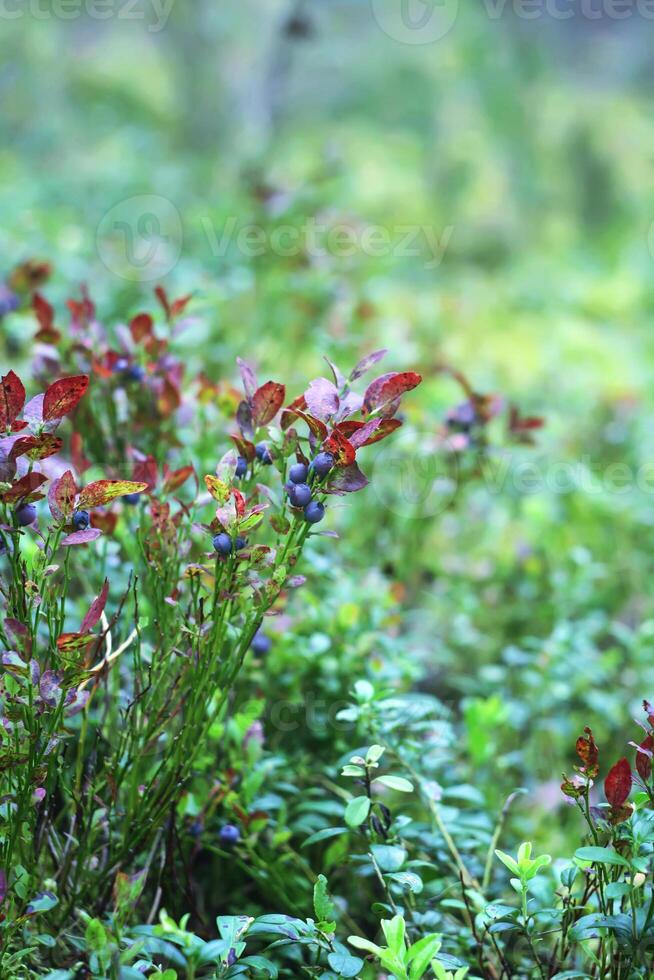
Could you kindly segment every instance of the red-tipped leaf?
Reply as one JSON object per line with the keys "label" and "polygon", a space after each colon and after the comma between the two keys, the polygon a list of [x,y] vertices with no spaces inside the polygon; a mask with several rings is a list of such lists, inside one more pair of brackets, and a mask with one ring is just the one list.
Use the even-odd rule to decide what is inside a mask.
{"label": "red-tipped leaf", "polygon": [[284,385],[271,381],[269,381],[256,390],[252,398],[252,414],[255,425],[259,427],[268,424],[275,416],[284,403],[285,395],[285,389]]}
{"label": "red-tipped leaf", "polygon": [[48,421],[61,418],[69,413],[76,407],[88,388],[89,380],[87,374],[60,379],[52,383],[45,393],[43,404],[43,420]]}

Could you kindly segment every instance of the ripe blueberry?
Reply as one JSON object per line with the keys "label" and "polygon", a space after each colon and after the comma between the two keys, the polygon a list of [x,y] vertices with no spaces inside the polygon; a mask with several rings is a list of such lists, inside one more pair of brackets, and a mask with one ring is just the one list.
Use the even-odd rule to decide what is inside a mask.
{"label": "ripe blueberry", "polygon": [[114,372],[119,373],[125,372],[128,369],[129,365],[127,358],[121,357],[116,360],[113,368]]}
{"label": "ripe blueberry", "polygon": [[127,380],[138,382],[142,381],[145,376],[145,372],[142,366],[135,364],[127,369],[124,373]]}
{"label": "ripe blueberry", "polygon": [[225,824],[220,830],[219,835],[219,839],[222,846],[227,848],[232,847],[238,843],[241,837],[239,829],[235,825],[229,824]]}
{"label": "ripe blueberry", "polygon": [[88,511],[81,509],[74,512],[72,516],[72,524],[76,531],[82,531],[87,529],[90,524],[90,515]]}
{"label": "ripe blueberry", "polygon": [[260,629],[255,635],[251,643],[251,650],[258,656],[265,656],[270,650],[272,646],[272,642],[269,636],[268,636]]}
{"label": "ripe blueberry", "polygon": [[29,503],[25,503],[18,506],[15,511],[15,515],[19,526],[24,527],[33,523],[36,518],[36,509],[34,505]]}
{"label": "ripe blueberry", "polygon": [[320,452],[315,458],[312,463],[312,468],[319,477],[326,475],[333,468],[334,462],[334,458],[332,454],[328,452]]}
{"label": "ripe blueberry", "polygon": [[310,503],[312,498],[311,489],[306,483],[300,483],[298,484],[293,484],[289,491],[289,498],[293,506],[298,507],[305,507]]}
{"label": "ripe blueberry", "polygon": [[242,456],[238,456],[235,472],[235,476],[238,478],[244,477],[247,471],[248,462],[246,458]]}
{"label": "ripe blueberry", "polygon": [[260,462],[261,462],[265,465],[271,465],[273,461],[272,456],[265,442],[263,442],[256,445],[256,455]]}
{"label": "ripe blueberry", "polygon": [[292,483],[299,484],[305,483],[308,475],[308,467],[303,463],[297,463],[292,465],[289,471],[289,478]]}
{"label": "ripe blueberry", "polygon": [[140,493],[132,493],[122,496],[125,503],[131,506],[137,505],[139,503],[141,495]]}
{"label": "ripe blueberry", "polygon": [[241,550],[247,546],[247,541],[244,537],[239,535],[236,539],[234,547],[236,551]]}
{"label": "ripe blueberry", "polygon": [[229,555],[232,551],[233,546],[231,536],[224,532],[216,535],[213,539],[213,546],[216,552],[225,556]]}
{"label": "ripe blueberry", "polygon": [[307,522],[311,524],[315,524],[319,522],[324,518],[325,512],[325,508],[323,504],[318,501],[312,500],[304,509],[304,515]]}

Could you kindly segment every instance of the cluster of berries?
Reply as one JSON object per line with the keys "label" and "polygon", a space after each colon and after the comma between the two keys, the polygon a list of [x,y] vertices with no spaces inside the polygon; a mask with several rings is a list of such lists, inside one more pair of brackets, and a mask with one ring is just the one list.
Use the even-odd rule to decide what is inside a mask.
{"label": "cluster of berries", "polygon": [[334,456],[328,452],[320,452],[314,459],[308,468],[305,463],[297,463],[290,467],[289,480],[286,487],[291,506],[303,509],[305,520],[312,525],[319,522],[324,518],[325,508],[321,502],[314,499],[311,484],[315,478],[321,479],[329,473],[334,465]]}

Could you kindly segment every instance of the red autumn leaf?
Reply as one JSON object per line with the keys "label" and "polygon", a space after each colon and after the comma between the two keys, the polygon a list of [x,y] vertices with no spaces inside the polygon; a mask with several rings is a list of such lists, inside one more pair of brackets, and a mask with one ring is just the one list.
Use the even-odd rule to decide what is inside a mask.
{"label": "red autumn leaf", "polygon": [[105,579],[101,593],[93,601],[80,627],[80,633],[89,633],[93,629],[100,619],[107,602],[109,584],[107,579]]}
{"label": "red autumn leaf", "polygon": [[654,738],[649,734],[640,744],[639,749],[644,751],[637,750],[635,763],[636,769],[641,778],[645,782],[649,781],[652,771],[652,754],[654,750]]}
{"label": "red autumn leaf", "polygon": [[186,306],[192,298],[192,294],[187,294],[187,295],[180,297],[173,301],[171,308],[171,316],[174,317],[180,314],[184,310]]}
{"label": "red autumn leaf", "polygon": [[177,386],[167,376],[163,381],[162,387],[157,399],[157,406],[161,415],[166,418],[172,415],[181,405],[181,395]]}
{"label": "red autumn leaf", "polygon": [[121,496],[134,493],[140,493],[147,489],[147,484],[143,482],[100,480],[87,485],[81,492],[79,496],[78,506],[85,508],[103,506]]}
{"label": "red autumn leaf", "polygon": [[55,343],[60,339],[61,335],[59,331],[54,327],[54,310],[51,304],[39,293],[35,292],[32,297],[32,306],[39,325],[39,329],[36,335],[36,339],[48,343]]}
{"label": "red autumn leaf", "polygon": [[91,527],[85,530],[74,532],[64,538],[61,542],[61,546],[73,546],[85,544],[97,539],[102,535],[102,531],[99,528]]}
{"label": "red autumn leaf", "polygon": [[312,434],[319,440],[323,441],[328,436],[328,429],[324,422],[301,410],[295,409],[295,414],[306,422]]}
{"label": "red autumn leaf", "polygon": [[76,407],[88,388],[89,380],[87,374],[60,379],[53,383],[47,390],[44,397],[42,415],[44,421],[62,418]]}
{"label": "red autumn leaf", "polygon": [[171,309],[166,290],[161,286],[157,286],[154,291],[156,296],[160,303],[166,315],[167,319],[170,319]]}
{"label": "red autumn leaf", "polygon": [[243,517],[246,512],[246,503],[243,494],[236,488],[232,487],[230,490],[230,494],[234,499],[236,507],[236,512],[238,517]]}
{"label": "red autumn leaf", "polygon": [[163,490],[166,492],[172,492],[180,488],[194,473],[194,469],[191,464],[173,471],[169,470],[165,465],[164,470],[164,479]]}
{"label": "red autumn leaf", "polygon": [[622,758],[613,766],[607,775],[604,784],[604,790],[606,798],[609,803],[613,808],[617,809],[622,807],[628,798],[632,785],[632,776],[630,764],[626,758]]}
{"label": "red autumn leaf", "polygon": [[76,633],[64,633],[59,636],[56,643],[58,649],[60,653],[64,658],[68,659],[73,657],[77,659],[89,645],[93,638],[81,631]]}
{"label": "red autumn leaf", "polygon": [[[403,425],[402,421],[395,418],[382,418],[374,420],[379,423],[361,445],[368,446],[383,440]],[[366,423],[352,420],[339,423],[338,428],[349,439],[355,444],[352,434],[361,430]]]}
{"label": "red autumn leaf", "polygon": [[356,453],[355,448],[345,436],[338,429],[334,429],[330,436],[324,442],[322,448],[333,455],[336,466],[348,466],[355,462]]}
{"label": "red autumn leaf", "polygon": [[6,502],[11,502],[23,498],[27,498],[47,480],[46,476],[37,472],[32,472],[25,475],[19,480],[7,491],[2,495],[2,499]]}
{"label": "red autumn leaf", "polygon": [[155,488],[158,478],[157,463],[153,456],[149,455],[135,460],[133,471],[133,477],[136,482],[145,482],[148,493]]}
{"label": "red autumn leaf", "polygon": [[75,501],[77,490],[74,478],[71,471],[67,470],[62,476],[51,484],[48,494],[48,501],[51,513],[54,519],[61,522],[67,521],[74,509]]}
{"label": "red autumn leaf", "polygon": [[118,516],[116,513],[104,510],[96,509],[91,514],[91,527],[99,529],[104,535],[112,535],[116,528],[118,521]]}
{"label": "red autumn leaf", "polygon": [[0,384],[0,431],[8,431],[12,426],[17,416],[22,409],[25,402],[25,389],[19,377],[12,370],[2,377]]}
{"label": "red autumn leaf", "polygon": [[372,437],[383,421],[381,418],[375,418],[366,423],[347,437],[353,446],[357,449],[367,444],[368,439]]}
{"label": "red autumn leaf", "polygon": [[35,461],[47,458],[59,452],[63,445],[63,441],[60,437],[47,433],[43,433],[39,436],[27,436],[17,439],[12,448],[10,456],[15,459],[22,455],[27,455],[30,460]]}
{"label": "red autumn leaf", "polygon": [[422,381],[422,376],[414,372],[407,372],[401,373],[393,372],[382,376],[373,381],[365,392],[363,410],[367,414],[374,410],[378,410],[397,401],[404,393],[417,387]]}
{"label": "red autumn leaf", "polygon": [[134,317],[131,321],[129,327],[132,338],[137,345],[152,334],[154,323],[152,316],[146,313],[142,313]]}
{"label": "red autumn leaf", "polygon": [[255,445],[251,441],[238,436],[232,435],[231,438],[235,445],[240,455],[247,459],[250,463],[254,460],[256,455],[256,450]]}
{"label": "red autumn leaf", "polygon": [[285,386],[272,381],[269,381],[257,389],[252,397],[252,414],[254,423],[258,427],[268,424],[275,416],[283,404],[285,396]]}
{"label": "red autumn leaf", "polygon": [[596,769],[599,758],[599,751],[590,728],[586,727],[583,735],[578,738],[576,744],[576,752],[587,770]]}

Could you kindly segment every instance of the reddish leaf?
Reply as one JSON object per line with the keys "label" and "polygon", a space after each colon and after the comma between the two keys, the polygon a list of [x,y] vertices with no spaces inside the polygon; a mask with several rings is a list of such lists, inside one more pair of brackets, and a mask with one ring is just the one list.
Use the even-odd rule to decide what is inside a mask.
{"label": "reddish leaf", "polygon": [[62,522],[67,521],[74,509],[75,499],[77,494],[77,490],[74,478],[71,471],[67,470],[62,476],[51,484],[48,494],[48,501],[51,512],[55,520]]}
{"label": "reddish leaf", "polygon": [[325,421],[338,412],[340,402],[337,390],[333,383],[324,378],[318,378],[311,382],[304,395],[307,407],[312,416]]}
{"label": "reddish leaf", "polygon": [[102,535],[102,531],[98,528],[91,527],[85,530],[71,533],[61,541],[62,546],[73,546],[85,544],[97,539]]}
{"label": "reddish leaf", "polygon": [[258,427],[268,424],[275,416],[283,404],[285,396],[285,386],[271,381],[269,381],[256,390],[252,398],[252,412],[254,424]]}
{"label": "reddish leaf", "polygon": [[296,409],[294,409],[295,414],[306,422],[312,434],[320,441],[324,440],[328,434],[328,429],[324,422],[303,411]]}
{"label": "reddish leaf", "polygon": [[591,778],[597,774],[597,770],[599,757],[599,751],[590,728],[586,727],[583,735],[578,738],[576,744],[576,751],[584,766]]}
{"label": "reddish leaf", "polygon": [[188,294],[174,300],[171,306],[171,316],[174,317],[178,316],[185,308],[192,298],[192,294]]}
{"label": "reddish leaf", "polygon": [[37,292],[32,295],[32,306],[39,324],[39,329],[34,337],[40,341],[47,343],[55,343],[61,338],[61,334],[54,326],[54,310],[50,303],[40,294]]}
{"label": "reddish leaf", "polygon": [[371,438],[382,423],[382,419],[376,418],[366,423],[354,432],[348,437],[352,445],[357,449],[365,445],[370,437]]}
{"label": "reddish leaf", "polygon": [[158,475],[156,459],[150,455],[146,457],[138,458],[134,464],[133,473],[134,480],[145,483],[148,492],[154,489],[157,483]]}
{"label": "reddish leaf", "polygon": [[[379,418],[374,420],[379,424],[373,429],[372,434],[361,443],[361,446],[367,446],[378,442],[384,439],[403,425],[402,421],[395,418]],[[366,425],[371,423],[364,423],[352,420],[339,423],[338,428],[358,449],[357,442],[352,436],[353,433],[358,432]]]}
{"label": "reddish leaf", "polygon": [[393,372],[382,376],[373,381],[366,391],[364,397],[364,413],[369,414],[372,410],[377,410],[395,402],[406,392],[418,386],[422,380],[422,376],[414,372],[397,373]]}
{"label": "reddish leaf", "polygon": [[30,460],[35,461],[47,458],[59,452],[64,444],[61,438],[49,433],[43,433],[39,436],[27,436],[17,439],[12,448],[10,455],[14,459],[26,454]]}
{"label": "reddish leaf", "polygon": [[154,323],[152,316],[146,313],[142,313],[134,317],[131,321],[129,327],[132,338],[137,345],[152,334]]}
{"label": "reddish leaf", "polygon": [[604,791],[607,800],[612,807],[618,809],[624,805],[629,795],[632,785],[632,776],[630,764],[626,758],[622,758],[614,765],[607,775],[604,784]]}
{"label": "reddish leaf", "polygon": [[188,465],[171,472],[167,467],[164,467],[164,483],[163,488],[165,492],[172,492],[180,488],[194,473],[194,469],[192,465]]}
{"label": "reddish leaf", "polygon": [[644,751],[637,750],[635,763],[638,773],[643,781],[647,782],[651,776],[652,768],[652,755],[654,748],[654,738],[649,734],[640,744],[639,749]]}
{"label": "reddish leaf", "polygon": [[78,507],[93,507],[102,506],[119,497],[129,494],[142,492],[147,489],[147,484],[143,482],[100,480],[88,485],[80,492]]}
{"label": "reddish leaf", "polygon": [[118,522],[118,515],[112,512],[96,509],[91,513],[91,526],[100,530],[103,534],[110,535],[114,533]]}
{"label": "reddish leaf", "polygon": [[25,402],[25,389],[19,377],[12,370],[2,377],[0,384],[0,431],[8,431],[12,426],[17,416],[22,409]]}
{"label": "reddish leaf", "polygon": [[334,429],[330,436],[324,442],[322,448],[326,451],[330,452],[334,457],[335,465],[340,466],[348,466],[355,462],[356,453],[355,448],[345,436],[338,429]]}
{"label": "reddish leaf", "polygon": [[241,492],[233,486],[230,490],[230,494],[233,498],[235,502],[237,516],[241,517],[245,515],[246,507],[245,499]]}
{"label": "reddish leaf", "polygon": [[62,418],[76,407],[88,388],[89,379],[87,375],[81,375],[72,377],[60,379],[52,384],[45,393],[43,404],[43,420],[45,421]]}
{"label": "reddish leaf", "polygon": [[180,407],[181,401],[181,395],[178,388],[169,377],[164,378],[161,390],[157,399],[157,406],[160,413],[165,418],[169,417]]}
{"label": "reddish leaf", "polygon": [[47,480],[46,476],[37,472],[32,472],[25,475],[19,480],[7,491],[2,495],[2,499],[6,502],[11,502],[23,498],[27,498]]}
{"label": "reddish leaf", "polygon": [[93,639],[89,635],[82,632],[76,633],[64,633],[59,636],[56,644],[59,651],[64,659],[73,659],[77,661],[81,660],[83,653]]}
{"label": "reddish leaf", "polygon": [[166,315],[166,319],[170,319],[171,309],[166,290],[161,286],[157,286],[154,291],[156,296],[160,303]]}
{"label": "reddish leaf", "polygon": [[88,611],[80,627],[80,633],[88,633],[93,629],[100,619],[106,605],[108,594],[109,582],[105,579],[100,595],[95,598]]}
{"label": "reddish leaf", "polygon": [[247,459],[249,463],[254,460],[256,455],[256,450],[255,445],[251,441],[238,436],[232,435],[231,438],[235,445],[240,455]]}

